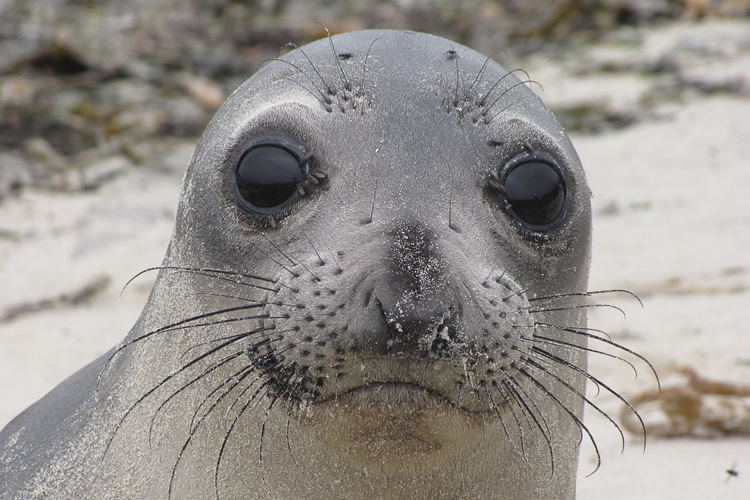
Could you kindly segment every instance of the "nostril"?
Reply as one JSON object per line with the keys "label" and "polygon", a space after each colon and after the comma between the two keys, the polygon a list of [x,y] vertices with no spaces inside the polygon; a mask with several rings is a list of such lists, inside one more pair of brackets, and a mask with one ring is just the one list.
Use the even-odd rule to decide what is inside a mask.
{"label": "nostril", "polygon": [[441,323],[438,327],[436,331],[436,335],[431,345],[430,350],[431,354],[438,355],[442,352],[447,351],[450,345],[450,336],[448,326]]}
{"label": "nostril", "polygon": [[420,301],[405,303],[397,303],[391,308],[384,307],[378,300],[378,303],[389,330],[389,338],[387,342],[387,352],[398,355],[410,354],[425,357],[442,357],[447,354],[456,343],[457,335],[457,314],[454,307],[446,307],[435,301]]}
{"label": "nostril", "polygon": [[413,315],[406,314],[393,316],[391,315],[386,315],[386,319],[392,338],[402,338],[404,339],[412,337],[416,339],[430,333],[431,322],[429,317],[423,318]]}
{"label": "nostril", "polygon": [[455,316],[455,309],[451,306],[435,329],[435,335],[430,346],[430,355],[440,357],[448,352],[456,342],[458,336],[457,334]]}

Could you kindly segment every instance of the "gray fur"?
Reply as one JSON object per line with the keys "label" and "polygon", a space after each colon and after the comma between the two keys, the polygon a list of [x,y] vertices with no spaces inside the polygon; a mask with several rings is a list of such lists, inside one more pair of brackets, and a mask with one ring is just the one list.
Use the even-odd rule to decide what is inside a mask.
{"label": "gray fur", "polygon": [[[586,370],[585,310],[580,296],[562,295],[586,292],[590,254],[590,195],[578,157],[564,132],[536,95],[502,67],[467,48],[430,35],[395,31],[362,31],[317,41],[264,66],[226,101],[204,133],[186,173],[173,236],[154,288],[139,320],[119,347],[81,370],[11,422],[0,434],[0,489],[3,498],[181,499],[186,498],[440,498],[569,499],[574,497]],[[544,235],[530,234],[501,208],[492,192],[491,172],[531,150],[550,155],[564,172],[568,197],[561,226]],[[238,204],[232,177],[239,158],[250,145],[279,140],[302,157],[310,153],[316,179],[303,182],[304,196],[283,214],[272,219],[252,215]],[[452,324],[451,336],[438,323]]]}

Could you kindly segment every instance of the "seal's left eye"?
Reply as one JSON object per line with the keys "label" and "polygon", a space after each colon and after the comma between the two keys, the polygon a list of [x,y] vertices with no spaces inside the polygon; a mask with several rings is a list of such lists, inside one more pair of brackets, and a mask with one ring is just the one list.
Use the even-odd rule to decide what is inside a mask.
{"label": "seal's left eye", "polygon": [[557,221],[563,209],[566,193],[564,180],[559,170],[546,162],[531,160],[519,164],[513,167],[506,173],[504,178],[505,198],[508,204],[507,208],[523,225],[532,230],[538,231],[547,229]]}
{"label": "seal's left eye", "polygon": [[285,149],[274,146],[261,146],[252,149],[243,156],[238,165],[236,172],[237,185],[239,193],[252,210],[262,213],[272,213],[286,206],[294,199],[298,184],[303,180],[304,173],[296,156]]}

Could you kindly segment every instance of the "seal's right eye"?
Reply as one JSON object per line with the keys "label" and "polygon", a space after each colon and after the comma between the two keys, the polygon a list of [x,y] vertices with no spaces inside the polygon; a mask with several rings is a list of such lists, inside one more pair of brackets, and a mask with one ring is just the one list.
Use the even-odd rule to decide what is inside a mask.
{"label": "seal's right eye", "polygon": [[297,187],[305,175],[296,156],[280,146],[258,146],[250,150],[240,159],[236,172],[237,187],[240,195],[253,211],[266,214],[274,213],[290,204],[296,199]]}
{"label": "seal's right eye", "polygon": [[554,167],[552,162],[535,159],[531,159],[522,162],[512,167],[505,173],[504,180],[505,198],[507,202],[506,209],[512,214],[527,228],[534,231],[544,231],[553,226],[559,219],[565,202],[566,192],[564,179],[558,168]]}

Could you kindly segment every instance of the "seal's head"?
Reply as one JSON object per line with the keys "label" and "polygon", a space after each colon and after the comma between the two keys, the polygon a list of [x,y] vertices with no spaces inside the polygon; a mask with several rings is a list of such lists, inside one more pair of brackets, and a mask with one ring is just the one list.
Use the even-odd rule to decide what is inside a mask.
{"label": "seal's head", "polygon": [[231,96],[205,131],[186,174],[173,239],[147,312],[127,345],[157,354],[162,374],[179,373],[159,389],[176,400],[193,393],[197,408],[169,482],[172,493],[197,481],[184,482],[181,469],[193,460],[185,451],[202,445],[211,451],[199,457],[215,466],[217,491],[237,495],[244,489],[268,489],[273,497],[316,498],[331,489],[344,497],[489,498],[503,490],[513,498],[572,498],[585,383],[585,315],[574,299],[586,290],[590,250],[590,195],[579,159],[559,124],[526,84],[488,58],[438,37],[410,32],[366,31],[325,38],[266,64]]}
{"label": "seal's head", "polygon": [[[317,498],[329,491],[346,498],[491,498],[502,490],[510,498],[572,498],[585,383],[585,314],[575,299],[586,290],[590,250],[590,195],[578,157],[562,129],[537,96],[511,72],[467,48],[433,36],[409,32],[365,31],[320,40],[269,62],[231,96],[205,131],[187,172],[172,242],[147,311],[124,345],[150,359],[149,371],[169,378],[148,396],[161,404],[183,400],[192,422],[166,434],[183,438],[171,455],[174,468],[165,480],[172,495],[213,489],[228,497],[252,490],[276,498]],[[141,402],[154,385],[155,378],[133,392]],[[201,481],[186,471],[212,471]]]}

